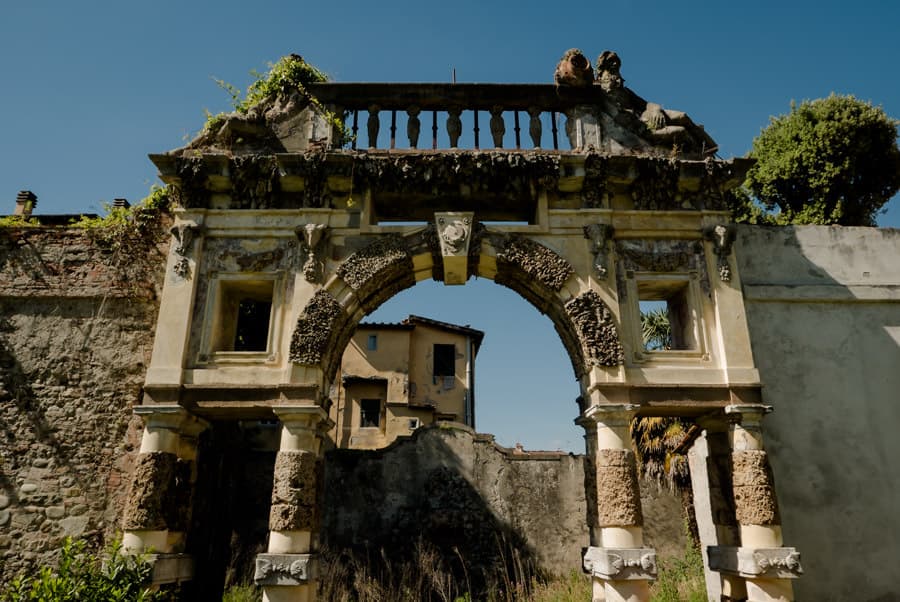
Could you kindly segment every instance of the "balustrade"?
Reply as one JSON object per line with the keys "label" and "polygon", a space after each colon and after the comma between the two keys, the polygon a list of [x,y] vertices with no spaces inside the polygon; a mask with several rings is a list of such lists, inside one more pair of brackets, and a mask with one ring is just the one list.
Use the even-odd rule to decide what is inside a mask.
{"label": "balustrade", "polygon": [[[573,109],[580,105],[602,106],[607,102],[605,94],[599,87],[569,88],[539,84],[437,84],[323,83],[309,85],[309,91],[325,105],[343,117],[352,135],[350,143],[351,149],[394,150],[399,148],[420,149],[421,120],[431,118],[431,150],[454,150],[465,144],[479,150],[485,142],[481,135],[480,119],[487,113],[491,144],[493,149],[523,149],[521,114],[527,115],[527,128],[532,148],[539,149],[549,142],[548,150],[570,150],[574,145],[563,137],[568,144],[562,149],[559,133],[560,121],[571,118]],[[397,140],[398,124],[402,131],[403,119],[406,123],[406,143]],[[367,141],[359,139],[360,119],[365,119]],[[545,128],[549,125],[550,141],[544,141]],[[382,119],[390,125],[386,133],[382,128]],[[508,125],[512,125],[512,136],[508,136]]]}

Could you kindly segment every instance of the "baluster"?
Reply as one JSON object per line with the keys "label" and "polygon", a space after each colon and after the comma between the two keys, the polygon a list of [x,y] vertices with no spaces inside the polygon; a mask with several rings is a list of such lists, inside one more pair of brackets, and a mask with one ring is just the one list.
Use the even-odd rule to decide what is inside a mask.
{"label": "baluster", "polygon": [[407,127],[407,133],[409,141],[409,146],[412,150],[417,148],[418,140],[420,133],[420,120],[418,116],[420,112],[420,108],[416,106],[412,106],[407,109],[408,118]]}
{"label": "baluster", "polygon": [[453,107],[448,109],[448,116],[446,126],[451,148],[457,148],[458,144],[458,141],[462,131],[462,125],[460,117],[461,109],[459,108]]}
{"label": "baluster", "polygon": [[558,137],[557,114],[555,111],[551,111],[551,127],[553,146],[553,150],[558,150]]}
{"label": "baluster", "polygon": [[352,139],[351,146],[352,150],[357,150],[358,128],[358,110],[353,110],[352,134]]}
{"label": "baluster", "polygon": [[369,116],[367,121],[368,141],[368,146],[372,149],[377,148],[377,141],[380,128],[380,120],[379,115],[380,107],[377,105],[371,105],[368,109]]}
{"label": "baluster", "polygon": [[473,109],[474,117],[474,147],[477,151],[480,147],[479,140],[479,136],[478,113],[478,109]]}
{"label": "baluster", "polygon": [[515,143],[516,149],[521,149],[520,130],[519,112],[517,109],[514,113],[514,123]]}
{"label": "baluster", "polygon": [[529,128],[529,133],[534,146],[537,149],[541,148],[542,124],[540,119],[541,111],[538,107],[529,107],[527,111],[530,117]]}
{"label": "baluster", "polygon": [[492,137],[495,148],[503,148],[503,139],[506,130],[504,120],[502,115],[503,107],[494,105],[490,110],[491,116],[489,124]]}
{"label": "baluster", "polygon": [[432,122],[433,141],[432,146],[433,150],[438,148],[438,134],[437,115],[437,111],[433,109],[432,114],[433,117]]}
{"label": "baluster", "polygon": [[396,109],[392,109],[391,112],[390,140],[390,149],[395,149],[396,141]]}

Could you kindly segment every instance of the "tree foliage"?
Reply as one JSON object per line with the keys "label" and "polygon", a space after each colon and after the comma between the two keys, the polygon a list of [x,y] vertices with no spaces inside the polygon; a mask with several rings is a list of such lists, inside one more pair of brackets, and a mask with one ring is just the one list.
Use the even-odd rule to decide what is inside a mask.
{"label": "tree foliage", "polygon": [[876,216],[885,203],[900,189],[900,150],[897,145],[897,121],[887,116],[881,108],[853,97],[833,94],[827,98],[792,104],[790,113],[774,118],[754,141],[750,156],[758,161],[748,174],[745,184],[749,191],[770,210],[781,209],[775,219],[779,223],[807,224],[874,225]]}

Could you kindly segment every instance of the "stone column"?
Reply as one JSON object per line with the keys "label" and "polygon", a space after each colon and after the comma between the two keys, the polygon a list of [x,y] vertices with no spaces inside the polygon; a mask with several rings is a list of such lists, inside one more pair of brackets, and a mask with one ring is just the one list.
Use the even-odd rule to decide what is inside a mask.
{"label": "stone column", "polygon": [[316,556],[319,515],[318,499],[321,480],[321,437],[330,425],[325,409],[314,405],[293,406],[280,406],[272,408],[282,423],[280,448],[276,458],[271,509],[269,523],[270,533],[267,553],[257,555],[255,581],[264,588],[263,602],[313,602],[316,598]]}
{"label": "stone column", "polygon": [[585,410],[584,418],[596,425],[595,457],[597,504],[597,526],[592,531],[591,545],[584,558],[584,565],[593,577],[593,600],[612,602],[640,602],[649,600],[649,582],[656,576],[656,557],[653,549],[643,547],[642,525],[643,521],[635,456],[631,445],[630,424],[639,406],[631,404],[596,404]]}
{"label": "stone column", "polygon": [[724,409],[731,422],[729,435],[732,455],[732,487],[736,517],[740,534],[740,547],[719,546],[709,548],[710,567],[721,572],[746,578],[747,602],[785,602],[794,600],[791,579],[796,578],[802,573],[799,555],[794,548],[783,547],[782,533],[773,477],[767,455],[763,448],[761,421],[764,414],[771,410],[771,406],[755,405],[731,405]]}
{"label": "stone column", "polygon": [[124,510],[123,529],[123,546],[126,551],[137,553],[151,553],[150,557],[154,564],[153,582],[157,584],[183,581],[191,578],[193,571],[191,559],[184,553],[184,536],[189,524],[196,468],[196,437],[209,425],[179,406],[167,404],[140,406],[134,410],[145,422],[141,445],[134,467],[131,486]]}
{"label": "stone column", "polygon": [[[704,551],[713,546],[738,547],[740,542],[740,534],[735,514],[731,473],[731,448],[728,422],[721,416],[699,418],[696,423],[704,429],[702,435],[694,442],[688,455],[690,466],[695,512],[697,521],[701,547]],[[708,594],[723,602],[735,602],[746,600],[746,586],[743,578],[737,575],[710,570],[708,555],[704,553],[704,561]]]}

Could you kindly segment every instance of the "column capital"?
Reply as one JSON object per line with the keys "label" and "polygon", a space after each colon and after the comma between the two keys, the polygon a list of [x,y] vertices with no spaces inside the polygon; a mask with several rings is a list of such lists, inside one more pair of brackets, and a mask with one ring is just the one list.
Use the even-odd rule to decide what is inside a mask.
{"label": "column capital", "polygon": [[321,406],[315,405],[295,405],[277,405],[272,407],[273,412],[286,428],[290,430],[299,429],[318,429],[321,424],[329,422],[329,417],[327,412]]}
{"label": "column capital", "polygon": [[134,414],[140,417],[144,422],[146,429],[164,429],[174,431],[189,437],[195,437],[209,426],[208,422],[192,414],[182,406],[175,404],[139,405],[133,409]]}
{"label": "column capital", "polygon": [[601,424],[609,426],[624,425],[630,424],[640,406],[639,404],[621,403],[615,403],[613,404],[595,404],[586,409],[583,416],[579,419],[583,422],[591,421],[595,424]]}
{"label": "column capital", "polygon": [[773,411],[773,406],[762,404],[733,404],[725,407],[724,411],[727,417],[733,422],[737,422],[747,424],[759,424],[763,416]]}

